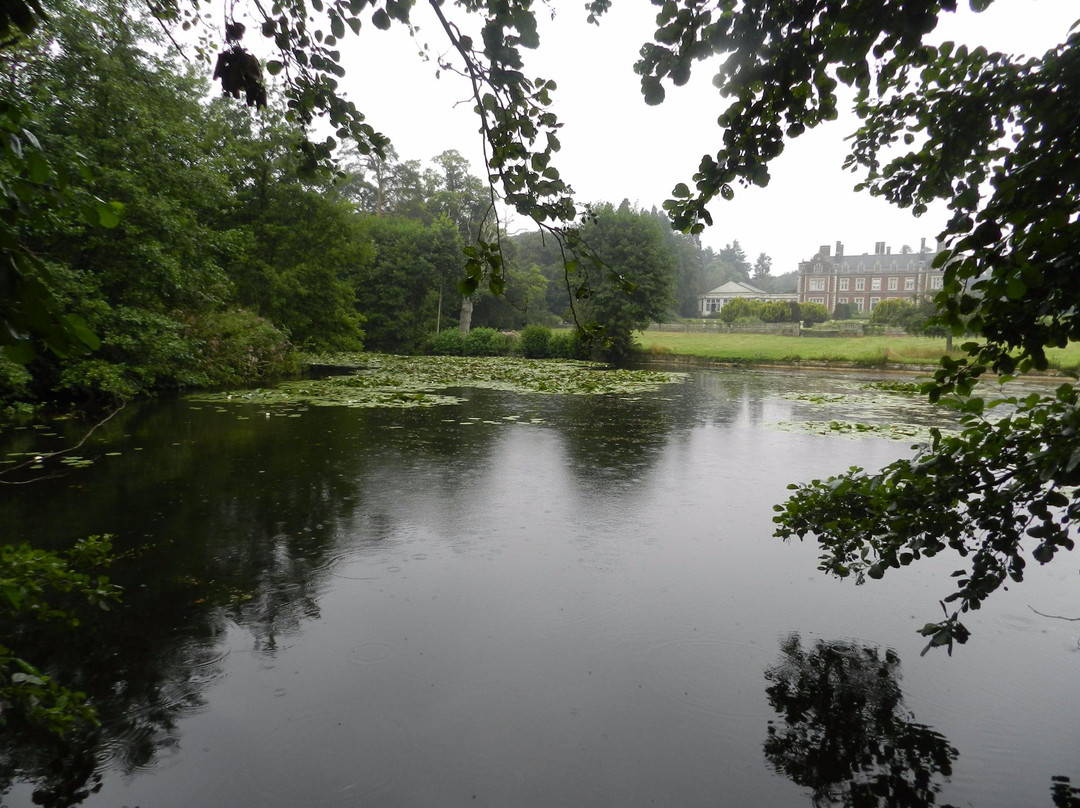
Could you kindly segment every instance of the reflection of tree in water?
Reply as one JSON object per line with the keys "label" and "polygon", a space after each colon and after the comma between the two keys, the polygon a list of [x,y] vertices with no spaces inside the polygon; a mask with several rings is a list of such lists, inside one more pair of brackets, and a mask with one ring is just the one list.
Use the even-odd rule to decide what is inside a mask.
{"label": "reflection of tree in water", "polygon": [[224,628],[221,610],[203,608],[199,626],[188,625],[184,640],[145,613],[146,599],[132,598],[133,603],[108,615],[83,614],[80,631],[50,636],[48,630],[35,639],[42,652],[43,668],[66,684],[87,693],[97,709],[101,723],[98,727],[83,726],[59,738],[13,714],[0,735],[0,795],[7,793],[15,782],[32,783],[35,804],[56,808],[77,805],[100,787],[102,766],[107,765],[128,773],[149,765],[161,749],[178,743],[177,721],[203,705],[202,689],[217,675],[217,636]]}
{"label": "reflection of tree in water", "polygon": [[[300,431],[297,421],[229,422],[187,417],[179,403],[157,409],[159,421],[136,440],[149,451],[125,454],[124,476],[108,474],[101,464],[78,477],[79,490],[63,479],[46,481],[3,503],[2,524],[6,535],[32,535],[44,545],[65,543],[73,533],[114,532],[122,558],[111,576],[125,589],[121,606],[110,612],[85,613],[78,633],[60,635],[35,627],[35,661],[65,684],[86,693],[98,709],[102,724],[60,739],[4,715],[8,722],[0,734],[0,800],[17,783],[33,784],[36,804],[60,807],[77,805],[96,789],[106,768],[131,773],[152,764],[156,756],[179,743],[181,719],[204,706],[206,689],[220,674],[224,637],[231,619],[251,633],[255,652],[273,653],[280,637],[296,631],[302,622],[318,616],[318,597],[342,548],[341,524],[355,520],[363,494],[356,481],[369,461],[366,420],[352,419],[338,432],[328,422],[343,416],[332,412]],[[152,435],[167,447],[153,452]],[[10,636],[7,626],[0,625],[0,636]]]}
{"label": "reflection of tree in water", "polygon": [[765,671],[769,701],[783,722],[770,722],[764,748],[769,765],[799,785],[810,789],[814,806],[840,805],[851,808],[918,808],[934,804],[939,787],[938,775],[948,777],[958,753],[941,734],[912,720],[913,715],[904,708],[900,685],[900,661],[895,652],[857,643],[817,641],[811,650],[804,650],[798,635],[792,635],[781,645],[782,661]]}

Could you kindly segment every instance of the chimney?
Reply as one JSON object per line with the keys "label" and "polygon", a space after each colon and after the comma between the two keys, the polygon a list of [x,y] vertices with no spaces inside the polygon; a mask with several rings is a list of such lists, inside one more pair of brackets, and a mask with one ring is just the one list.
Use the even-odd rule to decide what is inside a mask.
{"label": "chimney", "polygon": [[830,257],[830,249],[829,245],[821,245],[819,249],[819,255],[823,257]]}
{"label": "chimney", "polygon": [[922,237],[920,243],[920,253],[924,253],[927,251],[926,244],[926,237]]}
{"label": "chimney", "polygon": [[836,243],[836,255],[838,258],[843,256],[843,243],[839,239]]}
{"label": "chimney", "polygon": [[891,246],[890,246],[886,248],[886,254],[892,255],[891,254]]}

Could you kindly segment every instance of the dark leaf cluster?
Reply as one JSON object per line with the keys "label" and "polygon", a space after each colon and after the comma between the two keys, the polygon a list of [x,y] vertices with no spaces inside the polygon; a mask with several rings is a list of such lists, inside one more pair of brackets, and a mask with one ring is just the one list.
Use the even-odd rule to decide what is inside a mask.
{"label": "dark leaf cluster", "polygon": [[898,460],[875,474],[856,467],[841,475],[790,487],[794,492],[785,504],[776,506],[777,535],[784,538],[814,535],[821,548],[820,569],[841,577],[853,576],[858,583],[950,549],[968,563],[953,573],[957,590],[943,598],[944,620],[927,624],[920,632],[930,639],[928,647],[963,644],[970,635],[960,616],[979,607],[997,588],[1023,580],[1029,558],[1043,565],[1075,545],[1074,521],[1080,514],[1080,449],[1075,438],[1080,425],[1077,389],[1063,384],[1052,397],[1032,394],[1024,398],[1005,398],[987,403],[975,396],[956,403],[964,413],[962,433],[947,436],[935,430],[932,443],[910,459]]}

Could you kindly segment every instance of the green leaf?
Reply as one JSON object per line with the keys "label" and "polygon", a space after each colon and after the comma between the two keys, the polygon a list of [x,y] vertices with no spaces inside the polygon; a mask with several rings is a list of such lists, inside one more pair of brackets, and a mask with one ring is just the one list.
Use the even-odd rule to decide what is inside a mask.
{"label": "green leaf", "polygon": [[377,9],[372,16],[372,22],[377,29],[384,30],[389,29],[391,22],[390,18],[386,11],[382,9]]}
{"label": "green leaf", "polygon": [[661,104],[665,99],[666,93],[659,79],[651,76],[642,77],[641,84],[641,91],[647,105],[654,106]]}
{"label": "green leaf", "polygon": [[114,228],[118,226],[121,220],[121,214],[123,210],[123,204],[115,201],[106,203],[99,201],[96,206],[97,218],[100,225],[108,229]]}

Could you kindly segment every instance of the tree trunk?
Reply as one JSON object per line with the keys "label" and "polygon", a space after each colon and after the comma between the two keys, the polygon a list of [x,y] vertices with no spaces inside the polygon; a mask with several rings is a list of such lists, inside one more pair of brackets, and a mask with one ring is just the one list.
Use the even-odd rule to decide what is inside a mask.
{"label": "tree trunk", "polygon": [[473,301],[471,297],[467,296],[463,298],[459,323],[459,328],[463,336],[469,333],[471,326],[471,319],[473,311]]}
{"label": "tree trunk", "polygon": [[441,333],[441,315],[443,300],[443,288],[444,284],[441,280],[440,285],[437,312],[437,323],[436,334]]}

